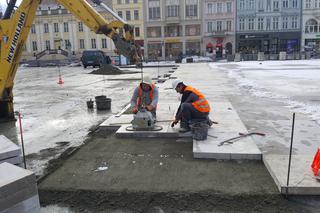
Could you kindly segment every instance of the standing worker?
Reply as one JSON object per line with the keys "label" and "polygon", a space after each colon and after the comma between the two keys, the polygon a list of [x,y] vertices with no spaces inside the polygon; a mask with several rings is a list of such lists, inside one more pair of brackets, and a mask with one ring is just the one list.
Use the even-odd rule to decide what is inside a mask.
{"label": "standing worker", "polygon": [[202,93],[190,86],[186,86],[181,80],[177,79],[172,82],[172,86],[176,91],[178,93],[182,94],[181,102],[176,114],[174,122],[170,125],[173,127],[180,121],[181,132],[185,132],[190,131],[189,124],[193,121],[206,121],[211,126],[212,124],[209,118],[210,107],[209,103]]}
{"label": "standing worker", "polygon": [[145,76],[142,81],[139,85],[134,91],[133,95],[131,99],[131,106],[134,106],[132,112],[135,114],[143,107],[147,110],[151,112],[154,117],[156,117],[156,112],[158,101],[159,91],[158,93],[158,88],[155,86],[150,77],[146,76]]}

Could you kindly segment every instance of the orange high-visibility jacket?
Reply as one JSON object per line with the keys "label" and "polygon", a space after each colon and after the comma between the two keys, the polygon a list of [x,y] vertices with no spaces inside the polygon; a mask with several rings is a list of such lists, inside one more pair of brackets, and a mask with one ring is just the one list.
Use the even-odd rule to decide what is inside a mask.
{"label": "orange high-visibility jacket", "polygon": [[[142,97],[143,91],[140,85],[138,91],[137,106],[140,107],[141,107],[142,103]],[[155,86],[153,82],[151,85],[151,89],[149,93],[150,99],[152,103],[153,97],[154,99],[153,95],[153,91]],[[156,106],[153,108],[155,109],[158,107]]]}
{"label": "orange high-visibility jacket", "polygon": [[209,103],[202,93],[197,90],[194,88],[190,86],[187,86],[184,91],[189,91],[193,93],[198,96],[198,100],[192,103],[192,104],[195,108],[196,109],[200,112],[206,113],[204,112],[210,112],[210,107]]}

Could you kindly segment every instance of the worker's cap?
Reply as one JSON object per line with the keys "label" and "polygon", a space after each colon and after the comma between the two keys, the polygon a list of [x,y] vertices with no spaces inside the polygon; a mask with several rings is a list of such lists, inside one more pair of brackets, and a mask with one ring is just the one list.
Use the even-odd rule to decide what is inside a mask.
{"label": "worker's cap", "polygon": [[152,79],[148,76],[144,76],[142,82],[140,83],[144,83],[149,85],[150,86],[151,86],[153,82],[152,83]]}
{"label": "worker's cap", "polygon": [[175,89],[176,89],[177,86],[181,83],[183,83],[183,81],[179,79],[174,79],[176,80],[172,81],[172,88]]}

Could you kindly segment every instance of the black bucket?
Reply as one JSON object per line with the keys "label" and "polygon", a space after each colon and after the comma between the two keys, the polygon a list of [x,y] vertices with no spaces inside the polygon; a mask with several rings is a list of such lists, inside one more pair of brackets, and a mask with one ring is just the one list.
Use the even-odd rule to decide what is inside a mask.
{"label": "black bucket", "polygon": [[190,127],[192,131],[193,135],[193,139],[196,140],[200,141],[201,140],[206,140],[208,135],[208,129],[211,127],[206,123],[208,122],[198,122],[196,123],[190,124]]}
{"label": "black bucket", "polygon": [[94,102],[90,99],[91,100],[87,101],[87,107],[88,109],[92,109],[94,106]]}
{"label": "black bucket", "polygon": [[110,110],[111,108],[111,100],[110,98],[106,98],[106,96],[96,96],[95,98],[97,110]]}

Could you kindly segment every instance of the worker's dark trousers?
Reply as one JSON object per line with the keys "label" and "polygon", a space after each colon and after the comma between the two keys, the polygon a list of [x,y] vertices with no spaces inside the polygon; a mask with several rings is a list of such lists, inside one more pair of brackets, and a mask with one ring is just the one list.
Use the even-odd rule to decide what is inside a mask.
{"label": "worker's dark trousers", "polygon": [[181,123],[181,127],[185,127],[184,128],[188,127],[188,123],[189,124],[194,120],[204,120],[208,119],[208,117],[209,113],[206,113],[200,112],[196,109],[193,107],[191,103],[184,103],[181,105],[181,109],[180,109],[182,114]]}

